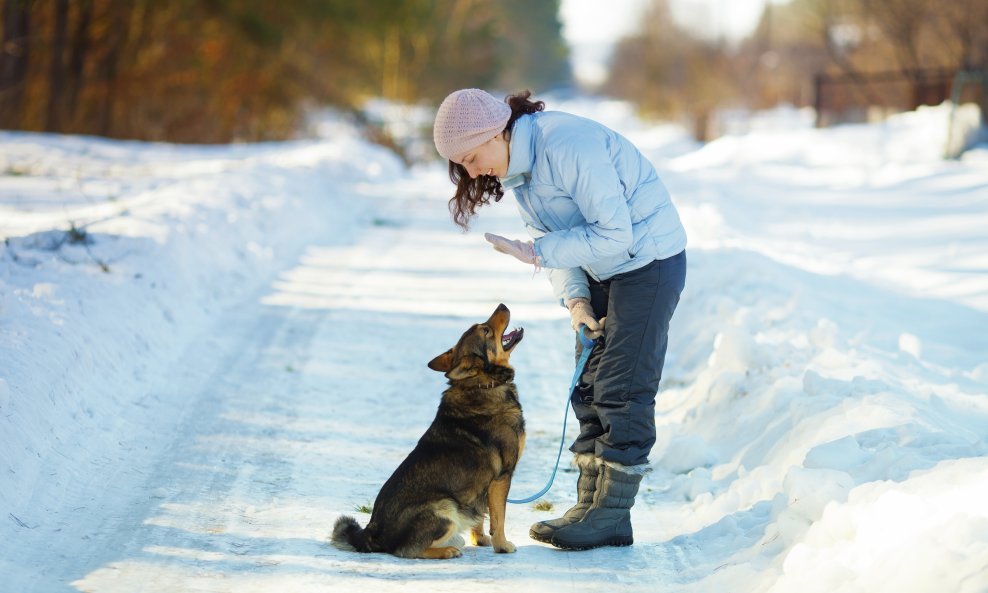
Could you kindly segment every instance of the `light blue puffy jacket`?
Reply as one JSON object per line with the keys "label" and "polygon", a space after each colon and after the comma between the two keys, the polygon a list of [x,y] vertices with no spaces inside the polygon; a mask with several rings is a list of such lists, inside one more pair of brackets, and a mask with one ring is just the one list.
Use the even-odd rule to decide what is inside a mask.
{"label": "light blue puffy jacket", "polygon": [[563,300],[579,297],[589,298],[588,277],[599,281],[643,267],[654,260],[668,258],[686,249],[686,234],[670,196],[651,163],[626,138],[597,122],[562,112],[549,111],[522,116],[515,123],[511,132],[509,168],[501,184],[506,189],[513,189],[523,221],[534,240],[535,251],[549,275],[555,294]]}

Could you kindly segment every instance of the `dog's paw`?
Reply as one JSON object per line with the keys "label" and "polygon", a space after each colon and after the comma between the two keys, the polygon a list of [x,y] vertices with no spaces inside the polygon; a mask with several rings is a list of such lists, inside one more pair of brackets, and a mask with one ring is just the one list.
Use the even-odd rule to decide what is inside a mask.
{"label": "dog's paw", "polygon": [[511,542],[506,540],[502,543],[494,545],[494,551],[497,553],[514,553],[516,550],[516,546]]}
{"label": "dog's paw", "polygon": [[491,536],[483,533],[472,532],[471,534],[474,545],[479,546],[490,546],[492,542]]}
{"label": "dog's paw", "polygon": [[427,549],[422,553],[421,558],[428,559],[447,559],[458,558],[462,556],[462,551],[456,547],[448,546],[432,548]]}

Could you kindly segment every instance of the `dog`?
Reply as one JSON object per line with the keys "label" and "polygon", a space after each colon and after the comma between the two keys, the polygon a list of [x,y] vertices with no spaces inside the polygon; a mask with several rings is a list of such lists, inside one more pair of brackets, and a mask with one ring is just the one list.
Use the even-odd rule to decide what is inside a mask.
{"label": "dog", "polygon": [[[335,522],[331,542],[336,548],[361,552],[385,552],[404,558],[447,559],[461,556],[464,541],[459,534],[469,528],[475,545],[492,545],[496,553],[512,553],[517,549],[504,535],[505,507],[513,473],[525,446],[524,420],[509,356],[525,335],[522,327],[507,333],[511,311],[501,303],[487,321],[471,326],[453,347],[427,363],[430,369],[445,373],[449,386],[444,392],[434,420],[411,452],[383,485],[375,501],[369,523],[363,529],[351,516],[342,516]],[[483,531],[484,519],[489,513],[490,538]]]}

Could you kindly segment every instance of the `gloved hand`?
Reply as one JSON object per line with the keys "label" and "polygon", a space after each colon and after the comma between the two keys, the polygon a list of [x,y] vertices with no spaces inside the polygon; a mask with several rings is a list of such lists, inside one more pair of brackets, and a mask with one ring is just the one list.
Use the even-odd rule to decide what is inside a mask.
{"label": "gloved hand", "polygon": [[583,297],[566,300],[565,303],[570,312],[571,318],[571,325],[574,330],[579,332],[581,325],[585,325],[587,329],[585,335],[591,339],[596,339],[603,336],[606,321],[606,317],[603,317],[598,320],[595,316],[589,300]]}
{"label": "gloved hand", "polygon": [[525,242],[514,240],[510,240],[495,234],[485,233],[484,238],[493,245],[494,249],[502,253],[508,254],[525,263],[538,265],[537,258],[534,251],[534,245],[532,241]]}

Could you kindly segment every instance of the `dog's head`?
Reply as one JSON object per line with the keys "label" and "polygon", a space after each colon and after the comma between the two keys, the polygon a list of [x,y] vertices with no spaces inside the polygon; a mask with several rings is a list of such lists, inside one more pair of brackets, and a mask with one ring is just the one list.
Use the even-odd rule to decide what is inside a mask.
{"label": "dog's head", "polygon": [[506,333],[510,319],[510,310],[501,303],[487,321],[473,326],[464,333],[454,347],[438,356],[428,363],[429,368],[444,373],[446,377],[452,380],[461,380],[487,373],[493,367],[509,367],[510,353],[522,339],[524,332],[521,328]]}

